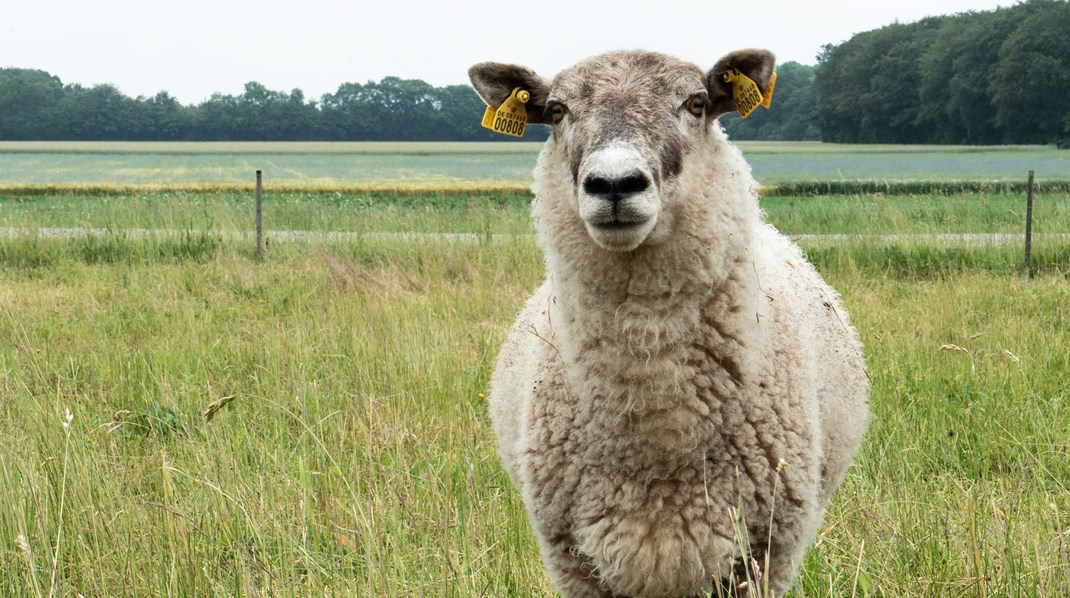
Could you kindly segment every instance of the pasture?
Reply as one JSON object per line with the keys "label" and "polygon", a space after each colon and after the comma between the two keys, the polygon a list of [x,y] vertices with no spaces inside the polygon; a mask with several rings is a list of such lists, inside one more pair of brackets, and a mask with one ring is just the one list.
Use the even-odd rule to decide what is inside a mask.
{"label": "pasture", "polygon": [[[255,169],[263,170],[267,181],[279,188],[312,189],[365,188],[469,189],[481,186],[527,188],[540,143],[148,143],[0,142],[0,187],[6,187],[165,186],[176,188],[250,187]],[[1036,170],[1040,180],[1070,182],[1070,163],[1065,152],[1048,147],[1022,146],[977,147],[832,145],[815,143],[741,142],[740,146],[752,166],[756,179],[765,186],[802,182],[887,182],[1024,181],[1027,170]]]}
{"label": "pasture", "polygon": [[[518,144],[503,153],[452,155],[399,147],[379,154],[224,147],[130,153],[111,147],[70,148],[68,162],[56,161],[57,147],[0,152],[0,252],[0,505],[0,594],[15,596],[277,595],[282,596],[552,596],[520,501],[496,459],[484,395],[500,342],[524,299],[542,279],[541,256],[531,234],[523,183],[535,155]],[[874,416],[861,454],[836,497],[793,596],[1064,596],[1070,590],[1070,194],[1050,193],[1037,197],[1033,281],[1021,275],[1021,243],[1008,241],[1024,228],[1024,198],[1015,192],[897,195],[865,193],[762,198],[769,219],[799,240],[825,277],[841,292],[866,347]],[[197,192],[196,185],[238,186],[246,177],[212,181],[198,169],[231,162],[243,174],[264,156],[316,170],[310,188],[273,192],[269,175],[264,213],[269,243],[263,263],[252,254],[252,194],[237,189]],[[997,181],[999,176],[972,176],[931,148],[883,148],[874,162],[933,157],[932,170],[896,180]],[[436,182],[422,155],[451,177],[450,161],[471,159],[475,175]],[[1042,175],[1041,158],[1063,154],[1035,147],[989,150],[1022,157]],[[380,190],[354,191],[376,167],[363,160],[390,162]],[[488,182],[504,156],[516,157],[517,177]],[[802,160],[781,144],[755,156]],[[97,159],[118,160],[112,169],[85,166]],[[956,161],[987,151],[955,148]],[[990,173],[1021,168],[1008,158]]]}

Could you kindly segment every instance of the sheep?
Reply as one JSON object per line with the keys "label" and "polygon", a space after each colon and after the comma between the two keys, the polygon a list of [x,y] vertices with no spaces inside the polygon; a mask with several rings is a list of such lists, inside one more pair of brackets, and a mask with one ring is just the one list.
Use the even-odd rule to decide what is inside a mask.
{"label": "sheep", "polygon": [[499,107],[517,86],[529,91],[528,121],[552,127],[536,165],[532,211],[547,278],[523,307],[502,348],[490,385],[489,408],[501,461],[524,502],[550,579],[561,596],[675,597],[713,591],[745,594],[748,590],[779,597],[791,587],[806,550],[819,531],[827,505],[858,450],[868,419],[868,382],[859,341],[836,292],[825,283],[795,245],[762,220],[756,184],[741,153],[729,143],[717,118],[736,109],[724,73],[737,69],[766,92],[774,71],[774,54],[752,48],[727,54],[708,72],[674,57],[644,51],[618,51],[587,59],[547,80],[523,66],[486,62],[469,69],[472,84],[488,106]]}

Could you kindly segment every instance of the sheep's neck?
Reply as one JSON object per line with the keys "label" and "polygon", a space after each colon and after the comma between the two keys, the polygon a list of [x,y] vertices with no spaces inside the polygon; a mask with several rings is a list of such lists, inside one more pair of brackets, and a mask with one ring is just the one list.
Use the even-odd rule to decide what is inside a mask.
{"label": "sheep's neck", "polygon": [[709,327],[708,317],[711,308],[737,319],[744,316],[730,306],[717,307],[719,303],[734,301],[739,293],[725,293],[722,285],[731,284],[737,290],[745,267],[741,259],[732,264],[728,278],[715,276],[704,270],[705,265],[688,250],[690,259],[673,262],[665,252],[652,252],[622,255],[598,265],[580,265],[551,272],[555,285],[555,322],[571,384],[586,388],[580,397],[605,394],[602,388],[620,388],[622,406],[632,410],[670,408],[690,374],[678,364],[695,359],[695,344],[701,341],[703,354],[716,360],[719,347],[709,345],[698,331]]}
{"label": "sheep's neck", "polygon": [[[730,278],[719,285],[681,284],[678,279],[703,280],[679,270],[667,270],[678,278],[662,277],[662,273],[621,270],[622,276],[595,276],[588,270],[556,281],[555,326],[570,395],[574,402],[576,434],[598,455],[609,455],[614,467],[641,470],[653,467],[652,459],[668,469],[694,463],[711,441],[709,435],[723,419],[722,405],[738,395],[748,366],[733,357],[749,335],[745,311],[736,307],[739,278],[746,266],[741,260],[734,265]],[[710,318],[713,313],[729,315],[716,322]],[[599,452],[605,447],[616,447],[608,453]],[[638,284],[645,278],[650,284]],[[665,280],[662,285],[650,281]]]}
{"label": "sheep's neck", "polygon": [[568,330],[569,337],[597,339],[601,346],[627,346],[644,359],[680,341],[680,335],[689,335],[699,316],[700,308],[712,291],[710,287],[687,282],[685,277],[670,269],[661,270],[648,267],[638,260],[626,256],[615,263],[603,264],[603,269],[575,271],[562,282],[559,296],[565,321],[577,324]]}

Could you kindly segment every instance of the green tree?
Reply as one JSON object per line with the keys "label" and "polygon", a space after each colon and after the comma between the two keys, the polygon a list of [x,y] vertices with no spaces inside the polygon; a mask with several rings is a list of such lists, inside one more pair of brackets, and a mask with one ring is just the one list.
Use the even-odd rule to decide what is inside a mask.
{"label": "green tree", "polygon": [[909,25],[895,24],[857,35],[840,45],[826,47],[819,60],[816,85],[818,92],[818,118],[824,140],[838,142],[961,143],[1051,143],[1070,138],[1070,3],[1057,0],[1031,0],[1008,8],[926,19]]}
{"label": "green tree", "polygon": [[60,79],[40,70],[22,69],[0,69],[0,139],[13,140],[56,139],[56,125],[57,109],[64,94],[64,88]]}
{"label": "green tree", "polygon": [[321,130],[320,113],[316,102],[305,100],[303,91],[295,88],[280,102],[275,105],[271,114],[272,118],[278,119],[283,124],[279,139],[303,141],[317,140],[323,137]]}
{"label": "green tree", "polygon": [[235,124],[237,139],[245,141],[273,141],[285,139],[287,123],[278,116],[285,111],[284,106],[288,100],[287,96],[280,92],[270,90],[258,82],[247,82],[244,87],[244,91],[234,102],[235,114],[240,117]]}
{"label": "green tree", "polygon": [[988,88],[996,113],[995,118],[996,124],[1006,130],[1006,140],[1021,143],[1053,143],[1070,138],[1070,3],[1062,1],[1034,0],[1030,5],[1034,10],[1005,41],[1000,48],[998,62],[992,72]]}
{"label": "green tree", "polygon": [[137,98],[137,126],[133,133],[133,139],[145,141],[173,141],[183,139],[189,127],[189,120],[188,111],[173,97],[166,92],[162,91],[151,98]]}
{"label": "green tree", "polygon": [[877,52],[872,49],[872,36],[861,34],[838,46],[826,45],[819,56],[815,84],[818,96],[818,125],[822,133],[822,140],[829,142],[843,142],[858,141],[862,130],[862,119],[857,108],[861,98],[868,90],[868,70]]}
{"label": "green tree", "polygon": [[57,139],[72,140],[122,140],[131,138],[129,123],[136,122],[136,103],[111,85],[98,85],[91,88],[84,88],[78,85],[68,85],[59,104],[57,119],[60,125],[57,130]]}
{"label": "green tree", "polygon": [[193,110],[191,117],[191,138],[197,140],[213,141],[234,140],[240,140],[247,127],[245,123],[246,118],[239,109],[237,98],[234,96],[215,93]]}
{"label": "green tree", "polygon": [[988,92],[988,81],[998,60],[999,49],[1003,42],[1018,26],[1024,16],[1021,10],[1001,9],[992,12],[970,12],[949,19],[918,62],[921,105],[917,118],[918,127],[926,131],[926,141],[941,143],[993,144],[1002,142],[1003,133],[996,124],[996,112]]}
{"label": "green tree", "polygon": [[336,93],[324,95],[321,99],[324,127],[328,132],[328,136],[338,140],[354,141],[359,140],[378,140],[386,137],[386,124],[376,104],[377,94],[370,88],[374,83],[369,82],[367,87],[358,83],[345,83],[340,85]]}
{"label": "green tree", "polygon": [[917,115],[922,109],[919,91],[919,58],[937,36],[946,18],[936,17],[909,24],[893,24],[880,29],[856,35],[840,46],[827,46],[819,60],[817,88],[819,97],[818,118],[824,140],[837,142],[890,143],[918,143],[926,140],[925,132],[917,127]]}

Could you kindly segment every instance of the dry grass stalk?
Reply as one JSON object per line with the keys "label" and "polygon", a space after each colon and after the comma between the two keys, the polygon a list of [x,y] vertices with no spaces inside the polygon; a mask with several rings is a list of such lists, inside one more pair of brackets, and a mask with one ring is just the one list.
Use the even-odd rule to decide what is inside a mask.
{"label": "dry grass stalk", "polygon": [[227,395],[209,404],[203,413],[203,415],[206,424],[211,422],[215,415],[226,405],[236,398],[236,395]]}

